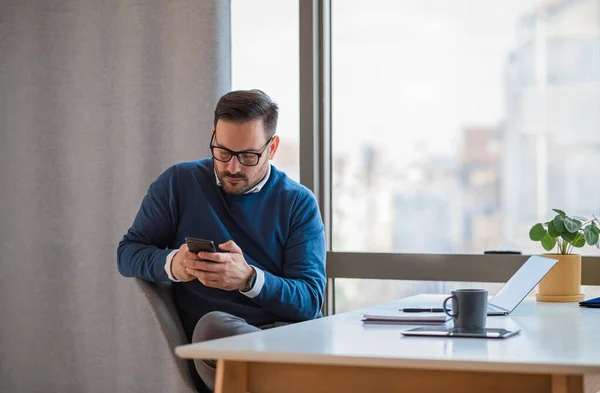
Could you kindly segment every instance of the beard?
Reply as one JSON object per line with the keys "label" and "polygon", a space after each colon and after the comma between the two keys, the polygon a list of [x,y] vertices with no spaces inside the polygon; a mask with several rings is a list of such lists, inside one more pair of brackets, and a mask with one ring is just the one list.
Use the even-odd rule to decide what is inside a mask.
{"label": "beard", "polygon": [[[266,173],[265,164],[263,164],[254,176],[249,176],[240,172],[233,174],[227,170],[221,171],[215,167],[216,169],[217,176],[221,184],[222,189],[228,194],[237,195],[242,195],[257,185],[262,180]],[[268,164],[268,159],[265,163]]]}

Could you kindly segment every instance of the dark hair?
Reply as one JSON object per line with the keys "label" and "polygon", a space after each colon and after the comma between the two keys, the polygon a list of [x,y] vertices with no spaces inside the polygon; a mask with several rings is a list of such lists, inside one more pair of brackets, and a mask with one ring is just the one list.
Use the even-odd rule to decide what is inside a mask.
{"label": "dark hair", "polygon": [[244,122],[258,119],[262,119],[265,130],[268,138],[272,137],[275,133],[278,119],[278,105],[266,94],[260,90],[254,89],[252,90],[244,90],[232,91],[224,95],[219,99],[214,114],[214,124],[215,128],[219,119],[236,122]]}

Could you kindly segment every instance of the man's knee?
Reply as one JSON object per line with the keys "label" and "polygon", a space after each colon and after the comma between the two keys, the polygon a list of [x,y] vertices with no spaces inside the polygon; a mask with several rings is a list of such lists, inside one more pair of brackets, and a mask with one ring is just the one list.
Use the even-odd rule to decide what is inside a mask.
{"label": "man's knee", "polygon": [[192,342],[199,342],[221,338],[239,334],[241,333],[240,331],[246,324],[245,320],[224,312],[216,311],[205,314],[203,317],[202,316],[196,325],[193,334]]}

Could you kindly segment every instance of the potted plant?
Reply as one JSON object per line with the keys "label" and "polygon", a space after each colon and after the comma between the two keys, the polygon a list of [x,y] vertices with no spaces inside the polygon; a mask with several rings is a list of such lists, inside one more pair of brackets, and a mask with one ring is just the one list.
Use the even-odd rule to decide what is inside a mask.
{"label": "potted plant", "polygon": [[581,292],[581,255],[573,254],[573,249],[583,247],[586,243],[600,248],[600,221],[595,217],[589,220],[578,216],[569,217],[562,210],[551,209],[558,214],[551,221],[534,224],[529,233],[530,240],[540,241],[545,251],[552,251],[556,246],[556,253],[543,254],[554,259],[558,259],[558,263],[553,268],[542,280],[539,285],[539,292],[536,296],[538,301],[561,302],[569,302],[582,301],[584,296]]}

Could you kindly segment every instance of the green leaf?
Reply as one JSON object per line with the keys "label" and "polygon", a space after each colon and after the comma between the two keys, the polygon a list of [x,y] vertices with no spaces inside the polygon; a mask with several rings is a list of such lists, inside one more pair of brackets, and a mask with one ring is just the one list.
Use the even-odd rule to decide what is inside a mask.
{"label": "green leaf", "polygon": [[546,251],[550,251],[551,250],[555,247],[556,243],[556,239],[552,237],[547,233],[546,234],[542,240],[541,242],[543,247]]}
{"label": "green leaf", "polygon": [[594,245],[598,243],[599,237],[598,229],[593,226],[587,226],[584,230],[584,238],[588,245]]}
{"label": "green leaf", "polygon": [[584,217],[578,216],[573,216],[573,218],[583,221],[588,221],[588,219]]}
{"label": "green leaf", "polygon": [[556,229],[554,226],[553,220],[548,223],[548,228],[547,230],[549,235],[553,237],[553,238],[557,238],[561,235],[560,234]]}
{"label": "green leaf", "polygon": [[566,240],[570,242],[571,241],[572,241],[577,237],[577,233],[571,233],[567,231],[566,231],[562,233],[561,232],[561,237]]}
{"label": "green leaf", "polygon": [[598,234],[600,234],[600,230],[593,221],[592,224],[588,227],[593,231]]}
{"label": "green leaf", "polygon": [[581,227],[582,224],[581,221],[567,217],[565,217],[564,220],[564,225],[567,231],[572,233],[576,233]]}
{"label": "green leaf", "polygon": [[543,226],[540,222],[532,227],[529,233],[529,236],[531,240],[536,241],[541,241],[547,233],[546,228],[545,230]]}
{"label": "green leaf", "polygon": [[585,238],[579,234],[578,234],[575,240],[571,242],[570,243],[575,247],[580,248],[584,246],[585,244]]}
{"label": "green leaf", "polygon": [[566,217],[566,213],[561,210],[557,209],[551,209],[557,213],[561,216]]}
{"label": "green leaf", "polygon": [[561,234],[566,231],[565,227],[564,226],[564,217],[559,215],[558,215],[552,220],[555,229]]}

